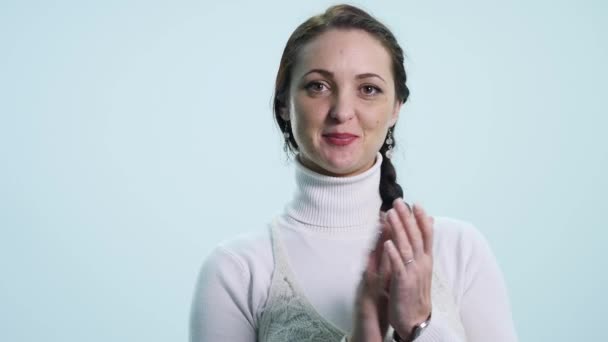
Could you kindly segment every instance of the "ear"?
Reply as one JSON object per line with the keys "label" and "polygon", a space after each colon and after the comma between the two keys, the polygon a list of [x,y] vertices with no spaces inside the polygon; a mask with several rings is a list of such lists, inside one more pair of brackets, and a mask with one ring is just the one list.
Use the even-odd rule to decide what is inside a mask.
{"label": "ear", "polygon": [[288,111],[286,107],[281,107],[279,110],[280,117],[285,121],[289,121],[290,119]]}
{"label": "ear", "polygon": [[393,111],[391,114],[391,117],[389,121],[390,122],[389,127],[391,127],[395,125],[399,117],[401,107],[403,103],[399,101],[396,101],[394,106]]}

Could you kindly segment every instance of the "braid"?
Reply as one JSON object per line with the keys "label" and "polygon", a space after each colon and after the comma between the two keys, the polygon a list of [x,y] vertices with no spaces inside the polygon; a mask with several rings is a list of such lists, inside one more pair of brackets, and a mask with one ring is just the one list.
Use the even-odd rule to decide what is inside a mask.
{"label": "braid", "polygon": [[[390,159],[385,155],[388,150],[388,144],[384,143],[381,148],[380,151],[383,157],[381,167],[381,176],[379,190],[382,201],[381,210],[385,212],[392,208],[392,204],[395,199],[403,196],[403,191],[401,186],[397,182],[397,176],[396,171]],[[394,137],[393,138],[393,147],[395,146]],[[394,126],[390,128],[394,130]]]}

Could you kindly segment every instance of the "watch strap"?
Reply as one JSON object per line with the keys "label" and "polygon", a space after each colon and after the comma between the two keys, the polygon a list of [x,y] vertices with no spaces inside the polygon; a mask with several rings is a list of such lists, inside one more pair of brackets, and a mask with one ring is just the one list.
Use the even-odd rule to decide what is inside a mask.
{"label": "watch strap", "polygon": [[411,342],[415,340],[429,324],[432,316],[431,312],[428,317],[425,321],[418,324],[413,328],[410,334],[406,339],[402,337],[398,334],[396,330],[393,331],[393,337],[392,335],[393,342]]}

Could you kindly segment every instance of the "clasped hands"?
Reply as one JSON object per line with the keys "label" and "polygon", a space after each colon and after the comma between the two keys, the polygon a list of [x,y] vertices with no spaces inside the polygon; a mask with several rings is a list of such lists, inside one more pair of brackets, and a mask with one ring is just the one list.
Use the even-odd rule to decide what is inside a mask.
{"label": "clasped hands", "polygon": [[393,208],[387,211],[383,223],[382,231],[378,238],[373,250],[369,253],[365,270],[357,289],[354,312],[354,328],[349,341],[382,342],[390,324],[401,337],[407,338],[415,326],[428,318],[431,312],[431,297],[433,230],[434,221],[419,204],[414,204],[412,213],[401,197],[393,201]]}

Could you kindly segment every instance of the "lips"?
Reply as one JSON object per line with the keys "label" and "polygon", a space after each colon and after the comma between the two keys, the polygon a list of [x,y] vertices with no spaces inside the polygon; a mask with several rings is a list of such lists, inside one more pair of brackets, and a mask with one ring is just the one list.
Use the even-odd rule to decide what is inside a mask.
{"label": "lips", "polygon": [[323,137],[325,141],[332,145],[340,146],[344,146],[348,145],[354,141],[358,138],[358,136],[353,134],[347,133],[329,133],[327,134],[323,134]]}

